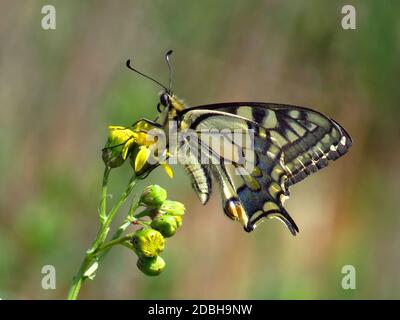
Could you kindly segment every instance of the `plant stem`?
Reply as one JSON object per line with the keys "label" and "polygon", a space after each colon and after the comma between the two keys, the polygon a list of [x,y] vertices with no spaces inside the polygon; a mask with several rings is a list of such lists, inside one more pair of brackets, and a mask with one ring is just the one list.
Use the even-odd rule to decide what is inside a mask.
{"label": "plant stem", "polygon": [[[118,239],[123,233],[128,226],[131,225],[131,222],[127,220],[124,221],[124,222],[117,230],[111,238],[111,241]],[[98,259],[99,261],[103,259],[105,259],[104,258],[110,249],[112,247],[110,247],[106,249],[102,249],[100,255],[99,253]]]}
{"label": "plant stem", "polygon": [[130,233],[122,237],[112,240],[109,241],[103,244],[98,250],[99,253],[102,252],[108,251],[111,247],[129,240],[133,237],[134,233]]}
{"label": "plant stem", "polygon": [[[117,203],[113,207],[108,215],[106,213],[107,187],[110,168],[106,168],[103,175],[102,194],[100,204],[100,227],[96,237],[91,246],[87,251],[84,259],[76,275],[74,276],[68,296],[68,300],[75,300],[79,293],[82,284],[86,279],[85,274],[86,270],[104,254],[104,250],[108,251],[111,246],[117,244],[112,242],[121,239],[115,239],[107,243],[108,244],[106,248],[101,249],[106,239],[110,229],[110,225],[118,210],[125,201],[131,192],[137,180],[135,175],[132,176],[125,190],[122,194]],[[117,235],[119,236],[125,229]],[[120,241],[127,240],[125,239]]]}
{"label": "plant stem", "polygon": [[110,167],[106,166],[105,165],[105,169],[103,177],[102,188],[101,198],[100,205],[100,211],[99,215],[100,219],[100,224],[103,225],[106,219],[106,207],[107,193],[108,183],[108,179],[111,169]]}

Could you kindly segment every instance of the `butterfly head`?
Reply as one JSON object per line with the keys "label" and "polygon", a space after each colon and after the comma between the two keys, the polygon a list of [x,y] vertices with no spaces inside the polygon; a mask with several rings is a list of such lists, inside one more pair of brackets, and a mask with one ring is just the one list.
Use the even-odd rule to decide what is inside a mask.
{"label": "butterfly head", "polygon": [[184,103],[178,98],[170,92],[162,92],[159,98],[158,111],[161,112],[165,109],[168,109],[169,113],[171,111],[178,111],[178,112],[184,109]]}
{"label": "butterfly head", "polygon": [[168,120],[172,120],[173,119],[177,116],[178,112],[184,109],[184,104],[175,96],[170,92],[166,91],[165,91],[160,94],[159,98],[159,102],[157,105],[157,110],[159,111],[159,115],[156,120],[160,124],[164,125],[166,124]]}

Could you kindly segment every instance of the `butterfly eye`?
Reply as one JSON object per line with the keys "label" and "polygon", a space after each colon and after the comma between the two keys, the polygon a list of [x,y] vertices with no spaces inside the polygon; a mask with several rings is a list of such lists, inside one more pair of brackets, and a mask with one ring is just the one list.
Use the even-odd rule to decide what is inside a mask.
{"label": "butterfly eye", "polygon": [[168,106],[169,102],[169,99],[167,94],[165,93],[164,93],[160,95],[160,101],[161,105],[166,106],[164,107]]}

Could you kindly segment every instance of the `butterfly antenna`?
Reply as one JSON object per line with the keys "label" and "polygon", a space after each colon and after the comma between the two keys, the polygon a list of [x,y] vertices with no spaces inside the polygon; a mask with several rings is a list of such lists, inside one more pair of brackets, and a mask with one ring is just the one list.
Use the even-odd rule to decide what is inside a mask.
{"label": "butterfly antenna", "polygon": [[165,54],[165,58],[168,66],[169,72],[169,88],[168,93],[171,93],[172,83],[172,68],[170,58],[173,52],[174,51],[170,50]]}
{"label": "butterfly antenna", "polygon": [[151,77],[143,73],[136,69],[131,66],[131,61],[129,58],[126,63],[126,66],[131,70],[151,80],[160,86],[167,92],[169,92],[169,90],[162,84],[158,81]]}

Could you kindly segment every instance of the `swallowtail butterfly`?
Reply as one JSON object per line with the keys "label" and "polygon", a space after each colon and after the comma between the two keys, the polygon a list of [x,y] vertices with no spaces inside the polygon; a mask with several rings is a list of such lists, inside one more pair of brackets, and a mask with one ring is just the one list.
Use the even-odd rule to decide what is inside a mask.
{"label": "swallowtail butterfly", "polygon": [[[160,96],[158,105],[159,115],[155,121],[143,119],[139,121],[168,132],[170,121],[175,121],[178,132],[189,129],[196,133],[202,132],[205,128],[221,130],[228,129],[251,130],[254,134],[252,145],[255,154],[253,170],[249,171],[241,164],[225,160],[221,155],[219,161],[206,164],[197,161],[191,161],[183,165],[190,178],[194,190],[202,203],[206,204],[211,194],[213,183],[218,182],[221,192],[222,206],[225,213],[229,218],[239,221],[247,232],[253,231],[257,224],[265,218],[276,218],[283,222],[294,236],[300,230],[283,206],[284,201],[289,197],[289,188],[313,173],[327,166],[330,160],[335,160],[345,154],[352,145],[352,140],[344,128],[332,119],[316,111],[307,108],[291,105],[272,103],[246,102],[219,103],[193,107],[188,107],[171,92],[171,72],[170,57],[172,50],[165,55],[170,72],[169,89],[159,82],[133,68],[128,59],[126,67],[154,81],[164,89]],[[219,152],[199,138],[200,149],[214,155]],[[176,152],[181,152],[183,145],[178,145]],[[237,175],[238,168],[242,170],[242,175]]]}

